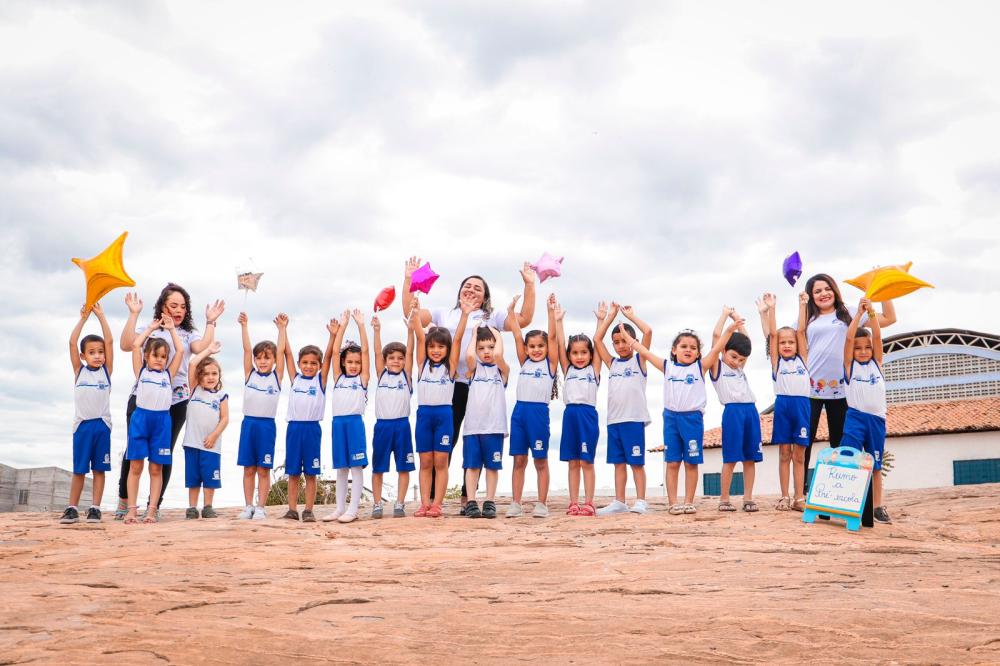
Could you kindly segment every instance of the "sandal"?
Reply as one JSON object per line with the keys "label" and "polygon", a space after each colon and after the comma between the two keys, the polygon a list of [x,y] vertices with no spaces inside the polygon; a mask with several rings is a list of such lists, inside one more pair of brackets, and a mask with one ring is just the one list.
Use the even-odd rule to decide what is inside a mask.
{"label": "sandal", "polygon": [[576,502],[571,502],[566,512],[566,515],[575,516],[580,515],[580,505]]}
{"label": "sandal", "polygon": [[743,511],[751,513],[759,511],[757,504],[753,500],[743,501]]}
{"label": "sandal", "polygon": [[776,510],[783,511],[788,511],[791,506],[791,498],[787,496],[782,496],[779,500],[776,505]]}
{"label": "sandal", "polygon": [[151,512],[147,511],[147,513],[143,515],[142,522],[145,524],[153,524],[159,521],[158,511],[153,511]]}
{"label": "sandal", "polygon": [[736,508],[731,502],[727,501],[723,502],[720,502],[717,509],[721,512],[735,512]]}
{"label": "sandal", "polygon": [[794,500],[791,506],[791,509],[799,512],[803,512],[805,507],[805,498],[800,498]]}
{"label": "sandal", "polygon": [[694,514],[698,511],[694,504],[684,504],[683,507],[683,514]]}
{"label": "sandal", "polygon": [[414,513],[414,517],[426,517],[431,506],[425,505],[421,505],[421,507]]}
{"label": "sandal", "polygon": [[139,522],[137,515],[136,516],[138,506],[126,506],[126,514],[123,518],[123,522],[126,524],[135,524]]}
{"label": "sandal", "polygon": [[128,509],[127,500],[119,498],[116,510],[115,509],[114,520],[123,520],[127,513]]}
{"label": "sandal", "polygon": [[593,504],[589,502],[579,506],[579,511],[577,515],[589,517],[596,516],[596,509]]}
{"label": "sandal", "polygon": [[440,505],[432,505],[428,507],[424,515],[430,518],[440,518],[443,514],[442,509]]}
{"label": "sandal", "polygon": [[668,509],[668,513],[671,515],[680,515],[684,513],[684,505],[680,504],[673,504]]}

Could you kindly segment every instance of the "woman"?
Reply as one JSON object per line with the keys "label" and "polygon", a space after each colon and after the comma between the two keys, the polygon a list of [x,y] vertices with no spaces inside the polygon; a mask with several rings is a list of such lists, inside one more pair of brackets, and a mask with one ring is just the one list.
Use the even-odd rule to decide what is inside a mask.
{"label": "woman", "polygon": [[[218,300],[206,307],[206,330],[204,338],[193,325],[190,297],[184,287],[169,282],[161,291],[155,305],[153,318],[158,319],[165,313],[173,319],[178,335],[183,346],[182,352],[184,356],[179,370],[172,380],[173,396],[170,410],[171,426],[171,454],[185,420],[190,392],[187,375],[190,356],[200,352],[213,343],[217,319],[224,313],[225,301]],[[134,341],[144,328],[136,326],[144,303],[135,293],[129,293],[125,299],[129,315],[120,338],[120,346],[123,351],[131,353]],[[123,463],[119,483],[119,501],[114,519],[123,519],[127,508],[127,488],[128,466]],[[170,350],[168,364],[176,352],[171,339],[167,332],[161,329],[152,333],[150,337],[158,337],[166,340]],[[164,465],[162,487],[157,512],[162,502],[171,475],[172,465]],[[128,399],[126,418],[127,425],[136,407],[136,399],[134,393]]]}
{"label": "woman", "polygon": [[[473,274],[462,281],[454,306],[450,308],[420,309],[420,321],[423,326],[435,325],[447,328],[453,337],[461,314],[459,303],[470,300],[476,308],[468,317],[468,327],[490,326],[499,330],[511,331],[510,323],[506,321],[506,311],[493,311],[489,287],[483,278]],[[465,416],[469,390],[468,370],[465,355],[461,353],[453,398],[453,427],[452,454],[459,439],[460,428]],[[522,307],[517,316],[520,327],[525,329],[532,321],[535,304],[535,271],[525,262],[520,272],[524,284]],[[408,314],[415,298],[410,289],[412,275],[421,265],[421,258],[411,256],[405,265],[402,304],[404,316]],[[466,486],[463,481],[461,501],[461,507],[465,506],[468,500]]]}

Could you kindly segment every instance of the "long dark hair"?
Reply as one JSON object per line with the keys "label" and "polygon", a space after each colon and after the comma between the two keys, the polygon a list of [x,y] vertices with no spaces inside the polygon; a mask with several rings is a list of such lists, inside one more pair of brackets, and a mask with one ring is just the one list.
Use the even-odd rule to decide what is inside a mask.
{"label": "long dark hair", "polygon": [[488,284],[485,279],[478,275],[470,275],[461,282],[456,299],[455,308],[459,308],[461,304],[461,297],[462,287],[471,279],[477,279],[481,281],[483,285],[483,289],[484,293],[483,302],[480,308],[488,317],[492,314],[492,308],[490,290]]}
{"label": "long dark hair", "polygon": [[821,314],[819,309],[815,302],[813,295],[813,290],[816,282],[822,281],[827,283],[830,287],[834,294],[834,306],[836,317],[849,326],[852,319],[849,311],[844,303],[838,286],[834,279],[827,274],[820,273],[813,276],[808,279],[806,284],[805,291],[808,296],[807,311],[807,326]]}
{"label": "long dark hair", "polygon": [[[538,329],[534,329],[528,331],[524,336],[524,342],[526,346],[530,338],[536,337],[540,337],[547,345],[548,341],[548,336],[547,332]],[[551,396],[552,400],[558,398],[558,363],[557,365],[557,370],[553,377]],[[549,368],[550,366],[547,349],[544,361]]]}
{"label": "long dark hair", "polygon": [[170,282],[161,291],[154,308],[154,316],[158,321],[163,313],[167,299],[174,293],[178,293],[182,295],[185,305],[185,315],[178,327],[188,332],[194,331],[192,315],[190,295],[184,288],[177,284]]}
{"label": "long dark hair", "polygon": [[429,329],[426,334],[424,351],[425,359],[428,359],[427,349],[432,342],[445,346],[446,350],[443,363],[450,374],[451,370],[450,365],[450,359],[453,341],[451,333],[446,327],[434,326]]}
{"label": "long dark hair", "polygon": [[346,367],[345,363],[347,354],[352,353],[362,354],[362,348],[357,344],[353,342],[349,342],[341,349],[339,357],[340,370],[342,374],[346,374]]}

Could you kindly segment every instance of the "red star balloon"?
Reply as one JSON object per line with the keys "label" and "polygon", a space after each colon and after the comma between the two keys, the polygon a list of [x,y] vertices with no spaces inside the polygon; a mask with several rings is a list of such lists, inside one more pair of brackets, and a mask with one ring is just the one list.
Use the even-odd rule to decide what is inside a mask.
{"label": "red star balloon", "polygon": [[382,310],[386,310],[393,302],[395,298],[395,291],[394,286],[388,286],[380,291],[374,302],[374,310],[376,313]]}

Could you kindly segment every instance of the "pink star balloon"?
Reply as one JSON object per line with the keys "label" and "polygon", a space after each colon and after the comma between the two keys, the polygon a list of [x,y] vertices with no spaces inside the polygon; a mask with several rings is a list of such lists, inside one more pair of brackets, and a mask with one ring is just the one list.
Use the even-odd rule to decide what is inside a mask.
{"label": "pink star balloon", "polygon": [[431,288],[435,282],[440,276],[431,269],[429,262],[427,262],[413,273],[411,278],[410,293],[420,291],[428,295]]}
{"label": "pink star balloon", "polygon": [[561,267],[564,257],[556,257],[545,252],[542,256],[535,264],[529,264],[539,277],[540,282],[544,282],[551,277],[559,277],[561,274]]}

